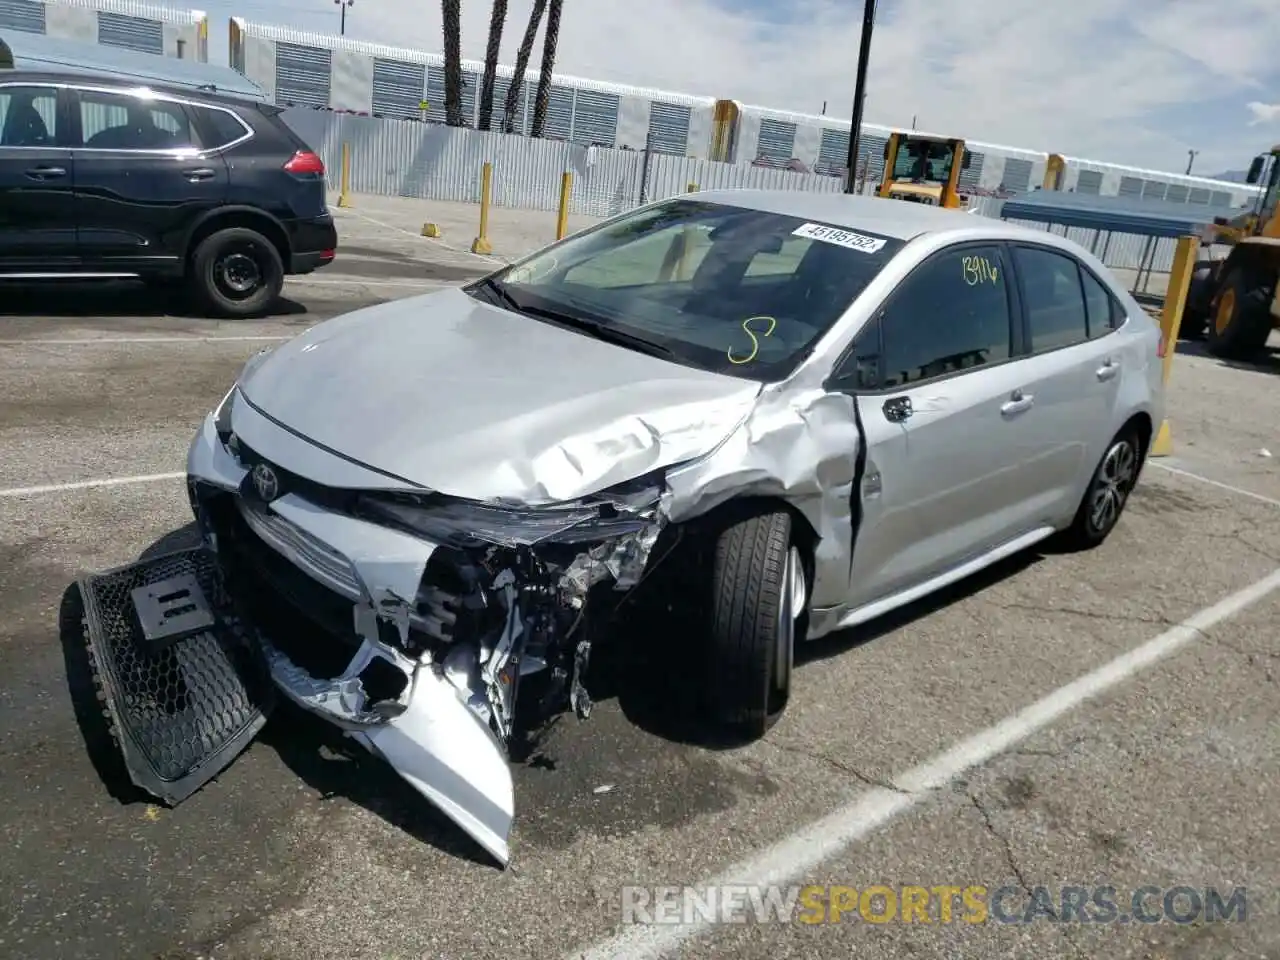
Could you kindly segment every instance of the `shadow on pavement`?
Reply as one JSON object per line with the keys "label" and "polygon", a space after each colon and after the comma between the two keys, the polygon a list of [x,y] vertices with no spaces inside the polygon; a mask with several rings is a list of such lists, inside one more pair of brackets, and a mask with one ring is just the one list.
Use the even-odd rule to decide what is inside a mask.
{"label": "shadow on pavement", "polygon": [[[171,317],[187,319],[206,319],[208,314],[192,306],[182,292],[151,288],[134,281],[112,280],[38,284],[0,281],[0,317]],[[282,296],[261,319],[296,316],[308,313],[308,306]]]}

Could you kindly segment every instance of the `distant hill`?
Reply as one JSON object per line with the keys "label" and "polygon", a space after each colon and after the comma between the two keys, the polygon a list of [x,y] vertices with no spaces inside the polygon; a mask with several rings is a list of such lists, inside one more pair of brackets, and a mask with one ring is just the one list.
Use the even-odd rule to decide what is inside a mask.
{"label": "distant hill", "polygon": [[1209,179],[1240,183],[1246,183],[1247,171],[1228,171],[1211,175]]}

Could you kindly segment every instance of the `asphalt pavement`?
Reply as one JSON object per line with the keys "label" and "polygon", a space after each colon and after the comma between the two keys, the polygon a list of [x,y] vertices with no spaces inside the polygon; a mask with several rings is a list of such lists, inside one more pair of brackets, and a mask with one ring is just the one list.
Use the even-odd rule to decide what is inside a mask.
{"label": "asphalt pavement", "polygon": [[[0,288],[0,804],[0,958],[334,959],[606,957],[799,957],[1280,958],[1280,629],[1280,451],[1277,364],[1240,369],[1186,351],[1176,362],[1171,402],[1176,456],[1151,465],[1111,540],[1090,553],[1024,555],[882,623],[812,644],[801,655],[789,712],[763,742],[727,750],[704,742],[667,707],[684,669],[680,654],[657,642],[645,670],[615,677],[588,721],[563,720],[536,755],[517,765],[512,866],[501,871],[379,762],[350,749],[324,725],[284,709],[221,777],[172,810],[130,792],[104,733],[79,639],[74,580],[192,538],[181,473],[190,436],[250,354],[327,317],[385,300],[416,296],[492,269],[492,262],[347,217],[346,246],[331,269],[291,281],[276,316],[246,324],[187,318],[176,305],[124,284],[64,291]],[[857,903],[869,886],[1005,889],[1014,920],[1042,886],[1056,903],[1064,885],[1115,887],[1123,907],[1140,887],[1247,890],[1245,922],[941,922],[871,922],[880,906]],[[624,922],[624,905],[658,902],[658,887],[715,883],[821,885],[826,899],[846,898],[844,922],[773,921],[692,926]]]}

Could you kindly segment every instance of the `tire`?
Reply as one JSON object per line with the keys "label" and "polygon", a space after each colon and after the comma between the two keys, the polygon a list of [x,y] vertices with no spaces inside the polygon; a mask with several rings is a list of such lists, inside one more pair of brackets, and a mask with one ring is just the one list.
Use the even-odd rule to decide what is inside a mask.
{"label": "tire", "polygon": [[1128,426],[1112,439],[1093,474],[1071,525],[1060,537],[1064,545],[1073,550],[1091,549],[1103,543],[1116,526],[1136,482],[1142,461],[1141,435],[1137,428]]}
{"label": "tire", "polygon": [[1195,266],[1191,278],[1179,332],[1181,338],[1197,340],[1204,338],[1208,324],[1210,305],[1213,293],[1213,263],[1209,261],[1200,261]]}
{"label": "tire", "polygon": [[1259,352],[1265,347],[1272,328],[1268,293],[1264,285],[1237,267],[1228,275],[1222,287],[1211,315],[1208,319],[1207,346],[1210,353],[1221,358],[1240,359]]}
{"label": "tire", "polygon": [[214,313],[233,318],[242,319],[261,316],[279,297],[283,285],[284,271],[281,256],[275,247],[266,237],[254,230],[236,227],[217,231],[202,240],[192,254],[190,281],[191,291],[201,304]]}
{"label": "tire", "polygon": [[791,516],[783,510],[751,514],[721,529],[715,540],[711,567],[711,596],[706,680],[712,723],[726,732],[753,739],[763,736],[778,720],[788,702],[795,646],[804,620],[802,615],[807,604],[803,559],[793,537]]}

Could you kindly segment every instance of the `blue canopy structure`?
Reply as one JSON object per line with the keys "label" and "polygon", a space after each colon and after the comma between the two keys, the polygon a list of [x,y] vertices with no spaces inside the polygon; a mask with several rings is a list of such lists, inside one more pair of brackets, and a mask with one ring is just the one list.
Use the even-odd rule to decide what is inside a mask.
{"label": "blue canopy structure", "polygon": [[1038,191],[1006,199],[1000,212],[1002,218],[1161,238],[1174,238],[1189,234],[1198,234],[1218,217],[1229,219],[1240,214],[1243,209],[1117,196],[1104,196],[1054,191]]}
{"label": "blue canopy structure", "polygon": [[269,99],[261,88],[233,69],[197,61],[157,55],[13,30],[0,35],[11,50],[14,68],[105,75],[148,83],[163,84],[186,88],[210,90],[222,94],[260,101]]}

